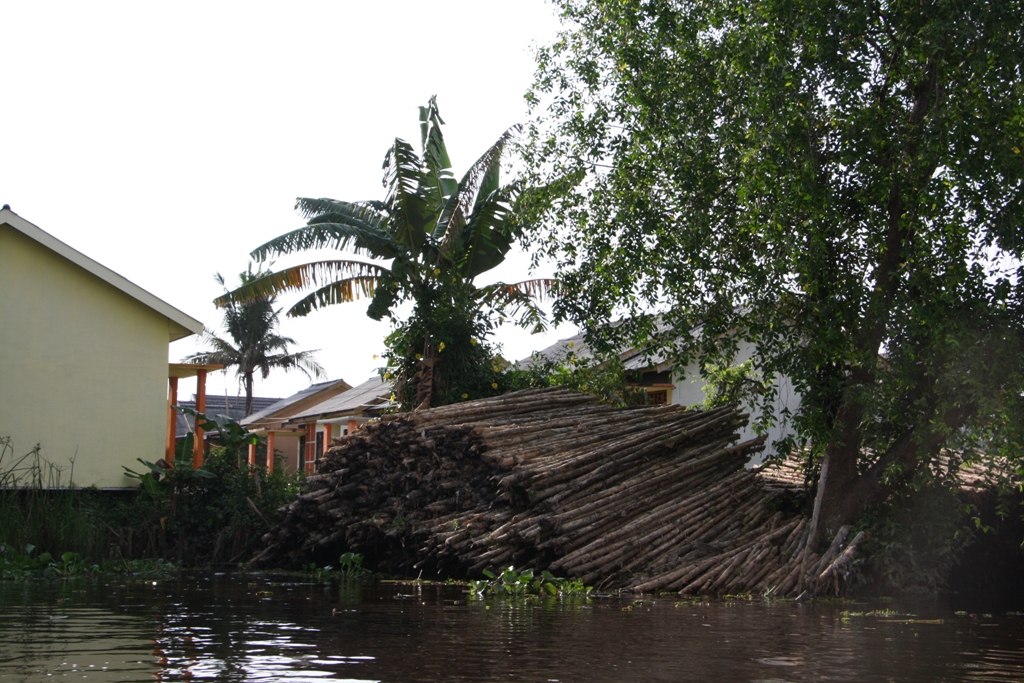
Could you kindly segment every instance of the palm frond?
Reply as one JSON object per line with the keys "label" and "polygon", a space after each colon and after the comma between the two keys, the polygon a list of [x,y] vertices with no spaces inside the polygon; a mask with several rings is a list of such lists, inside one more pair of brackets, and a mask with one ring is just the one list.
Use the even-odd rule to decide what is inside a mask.
{"label": "palm frond", "polygon": [[436,240],[442,233],[439,258],[451,258],[451,252],[462,245],[462,232],[467,223],[470,212],[478,202],[481,189],[484,184],[497,186],[500,175],[501,156],[507,144],[518,131],[520,126],[514,126],[506,131],[470,168],[459,183],[456,201],[447,203],[437,223],[434,234]]}
{"label": "palm frond", "polygon": [[[233,344],[219,337],[212,331],[208,329],[204,329],[200,342],[207,346],[212,347],[212,351],[207,353],[214,353],[219,354],[225,357],[236,356],[241,352]],[[186,358],[186,362],[203,362],[196,360],[191,360],[192,356]],[[213,363],[219,363],[222,361],[209,361]]]}
{"label": "palm frond", "polygon": [[511,248],[514,237],[514,227],[510,219],[512,215],[511,205],[519,186],[513,185],[492,192],[485,200],[477,202],[463,232],[463,249],[466,255],[462,265],[465,276],[471,279],[493,268],[502,262]]}
{"label": "palm frond", "polygon": [[201,352],[184,357],[184,362],[203,365],[215,364],[227,367],[237,365],[238,354],[227,354],[217,351],[211,351],[209,352]]}
{"label": "palm frond", "polygon": [[439,114],[435,96],[432,96],[426,107],[420,107],[421,146],[423,162],[429,171],[430,186],[430,192],[435,195],[434,203],[439,204],[446,198],[456,193],[459,185],[451,171],[451,163],[442,134],[441,127],[444,123]]}
{"label": "palm frond", "polygon": [[296,302],[287,312],[288,317],[302,317],[314,310],[330,305],[354,301],[359,298],[372,297],[376,289],[378,280],[378,275],[362,275],[335,281],[323,286]]}
{"label": "palm frond", "polygon": [[387,218],[376,207],[364,202],[350,203],[326,199],[316,200],[297,198],[297,208],[302,207],[301,212],[304,216],[314,207],[320,210],[311,216],[307,225],[280,236],[258,247],[251,252],[251,258],[261,262],[275,255],[292,253],[305,250],[328,249],[351,249],[357,253],[378,258],[393,258],[397,252],[396,245],[384,228]]}
{"label": "palm frond", "polygon": [[557,284],[554,279],[541,278],[528,280],[512,284],[498,283],[479,288],[476,295],[482,305],[488,305],[506,314],[519,325],[536,333],[544,332],[547,328],[547,316],[538,304],[554,294]]}
{"label": "palm frond", "polygon": [[[303,290],[336,282],[343,279],[375,278],[389,271],[380,265],[358,261],[346,260],[328,260],[304,264],[266,274],[214,300],[215,305],[222,307],[228,306],[233,302],[246,302],[291,291]],[[294,306],[288,315],[294,315]]]}
{"label": "palm frond", "polygon": [[326,377],[326,371],[314,358],[315,350],[268,356],[266,360],[267,372],[263,374],[263,379],[267,378],[270,369],[278,368],[287,371],[296,369],[302,372],[311,379],[321,379]]}
{"label": "palm frond", "polygon": [[366,200],[350,202],[328,198],[310,198],[300,197],[296,199],[295,209],[304,220],[309,220],[321,215],[336,213],[346,213],[360,220],[378,225],[387,219],[387,207],[384,202],[377,200]]}
{"label": "palm frond", "polygon": [[388,192],[385,202],[391,218],[389,228],[393,239],[400,244],[408,247],[408,251],[415,257],[419,254],[426,238],[426,226],[432,224],[435,213],[424,192],[424,173],[419,159],[410,144],[397,138],[386,155],[383,167],[385,172],[384,184]]}

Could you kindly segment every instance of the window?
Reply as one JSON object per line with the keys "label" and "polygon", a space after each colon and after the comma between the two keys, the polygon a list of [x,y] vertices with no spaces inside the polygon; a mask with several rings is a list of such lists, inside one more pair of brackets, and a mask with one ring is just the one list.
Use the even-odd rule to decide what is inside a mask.
{"label": "window", "polygon": [[647,395],[648,405],[666,405],[668,402],[668,391],[664,388],[659,390],[648,390]]}

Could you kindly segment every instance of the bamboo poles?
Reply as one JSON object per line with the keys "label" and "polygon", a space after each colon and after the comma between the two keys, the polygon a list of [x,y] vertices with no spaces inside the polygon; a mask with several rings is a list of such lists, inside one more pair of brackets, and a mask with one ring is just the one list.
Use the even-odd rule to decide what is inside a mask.
{"label": "bamboo poles", "polygon": [[770,509],[759,474],[743,468],[750,455],[764,445],[759,439],[733,445],[747,417],[728,407],[704,412],[669,406],[616,409],[601,405],[593,398],[559,389],[539,389],[383,418],[344,438],[328,451],[321,472],[306,479],[302,493],[281,511],[279,524],[264,537],[266,548],[252,561],[256,565],[301,565],[312,560],[330,562],[342,551],[362,552],[381,571],[408,575],[420,570],[462,577],[507,564],[545,568],[605,586],[640,591],[677,591],[683,594],[772,590],[781,596],[834,581],[853,550],[844,555],[840,544],[821,558],[806,551],[806,519]]}

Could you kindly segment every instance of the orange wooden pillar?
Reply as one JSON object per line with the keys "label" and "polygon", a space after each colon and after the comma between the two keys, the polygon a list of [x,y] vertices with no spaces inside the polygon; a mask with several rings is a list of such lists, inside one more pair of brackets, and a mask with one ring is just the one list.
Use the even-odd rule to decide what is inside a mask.
{"label": "orange wooden pillar", "polygon": [[356,420],[348,420],[348,433],[351,434],[355,432],[358,428],[358,424]]}
{"label": "orange wooden pillar", "polygon": [[[200,469],[203,464],[205,446],[204,439],[204,432],[197,418],[194,431],[194,452],[192,464],[193,469]],[[206,380],[207,372],[204,368],[197,371],[196,412],[205,414],[206,406]]]}
{"label": "orange wooden pillar", "polygon": [[256,462],[256,454],[257,444],[250,444],[248,448],[248,464],[251,466],[255,466]]}
{"label": "orange wooden pillar", "polygon": [[270,431],[267,435],[267,468],[268,474],[272,474],[274,470],[275,433]]}
{"label": "orange wooden pillar", "polygon": [[306,474],[313,474],[315,471],[316,449],[316,422],[305,424],[305,457],[304,470]]}
{"label": "orange wooden pillar", "polygon": [[324,425],[324,436],[322,449],[320,455],[322,457],[330,447],[331,443],[333,428],[333,424],[328,423]]}
{"label": "orange wooden pillar", "polygon": [[169,464],[173,464],[175,451],[176,437],[177,412],[172,406],[177,405],[178,377],[169,377],[169,384],[167,410],[167,419],[168,417],[165,447],[165,454],[164,459]]}

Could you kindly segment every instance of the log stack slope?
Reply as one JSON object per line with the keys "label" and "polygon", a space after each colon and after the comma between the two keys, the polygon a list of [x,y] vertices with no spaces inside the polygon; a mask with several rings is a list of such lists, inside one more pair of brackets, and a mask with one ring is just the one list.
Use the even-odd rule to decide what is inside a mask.
{"label": "log stack slope", "polygon": [[762,441],[735,443],[746,416],[729,407],[702,412],[675,406],[614,408],[599,404],[593,397],[558,389],[520,391],[495,398],[388,416],[339,441],[325,454],[320,473],[307,478],[300,496],[281,510],[280,523],[264,537],[266,548],[252,561],[255,566],[300,566],[310,561],[329,562],[344,551],[362,552],[371,566],[395,574],[478,578],[481,570],[510,566],[543,569],[607,589],[712,594],[772,590],[778,595],[794,595],[830,564],[836,552],[820,557],[805,550],[807,518],[776,510],[757,473],[743,466]]}

